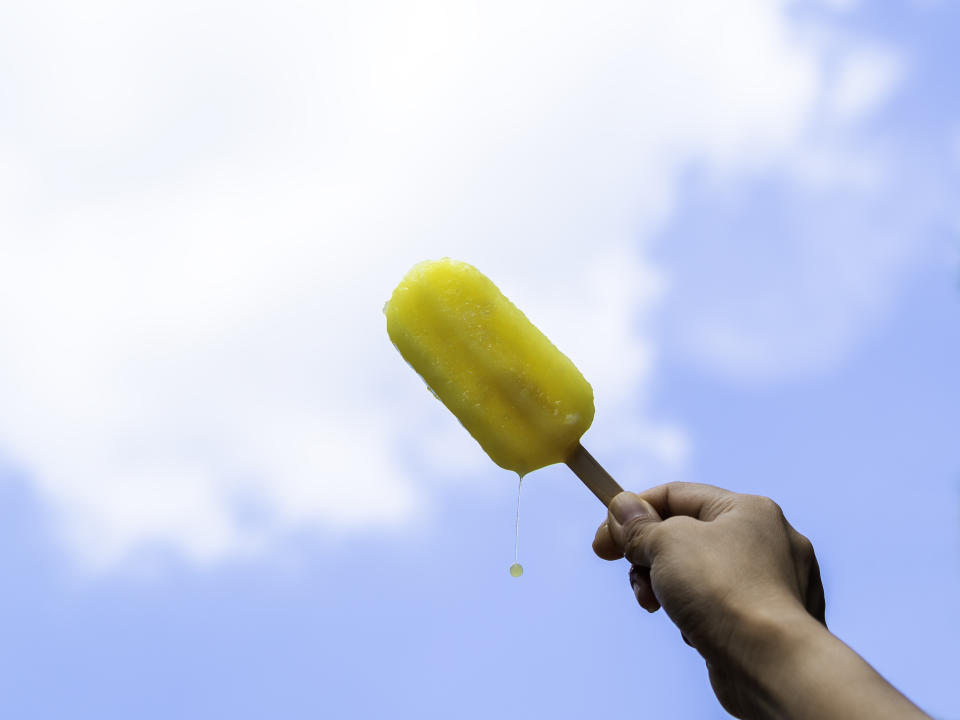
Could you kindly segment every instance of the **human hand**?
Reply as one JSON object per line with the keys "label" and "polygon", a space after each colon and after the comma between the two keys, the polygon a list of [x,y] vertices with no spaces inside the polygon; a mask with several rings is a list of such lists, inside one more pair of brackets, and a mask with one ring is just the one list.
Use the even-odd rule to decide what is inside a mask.
{"label": "human hand", "polygon": [[688,643],[704,657],[715,693],[728,712],[741,717],[763,715],[764,699],[751,667],[761,653],[756,648],[758,627],[765,631],[779,623],[797,623],[812,618],[824,626],[825,603],[818,565],[811,543],[788,523],[777,504],[765,497],[738,494],[707,485],[674,482],[638,494],[623,492],[610,503],[608,518],[599,528],[592,547],[602,559],[613,560],[625,557],[631,562],[630,581],[639,604],[652,613],[662,606]]}

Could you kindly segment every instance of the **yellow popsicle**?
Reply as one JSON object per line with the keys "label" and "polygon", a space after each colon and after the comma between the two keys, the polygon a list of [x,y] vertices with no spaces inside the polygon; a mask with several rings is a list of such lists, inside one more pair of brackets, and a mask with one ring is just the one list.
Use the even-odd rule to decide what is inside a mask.
{"label": "yellow popsicle", "polygon": [[562,353],[477,269],[466,263],[446,258],[417,264],[404,277],[385,306],[388,333],[396,348],[497,464],[522,475],[550,464],[564,461],[605,505],[622,489],[578,442],[592,422],[594,414],[593,389],[570,360]]}
{"label": "yellow popsicle", "polygon": [[521,474],[568,459],[594,417],[593,390],[576,367],[508,300],[490,280],[471,265],[447,258],[419,263],[403,278],[385,307],[389,336],[402,355],[498,465]]}

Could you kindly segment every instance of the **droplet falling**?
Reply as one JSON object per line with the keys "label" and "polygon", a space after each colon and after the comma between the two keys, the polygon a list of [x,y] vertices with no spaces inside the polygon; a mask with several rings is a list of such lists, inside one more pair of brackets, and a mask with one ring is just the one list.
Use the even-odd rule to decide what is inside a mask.
{"label": "droplet falling", "polygon": [[515,578],[519,578],[523,573],[523,568],[518,559],[519,526],[520,510],[520,497],[522,486],[522,476],[518,474],[518,485],[515,531],[515,561],[509,568],[510,575]]}

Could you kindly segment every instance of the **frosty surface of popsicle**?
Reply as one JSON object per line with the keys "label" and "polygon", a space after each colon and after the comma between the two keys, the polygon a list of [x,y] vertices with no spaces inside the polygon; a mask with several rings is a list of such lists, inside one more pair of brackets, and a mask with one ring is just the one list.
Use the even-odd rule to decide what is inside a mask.
{"label": "frosty surface of popsicle", "polygon": [[594,415],[593,390],[573,363],[510,302],[489,279],[471,265],[447,258],[419,263],[402,279],[384,308],[389,336],[406,361],[420,374],[434,394],[450,409],[496,464],[522,475],[550,464],[566,461],[579,447],[579,439],[590,426]]}

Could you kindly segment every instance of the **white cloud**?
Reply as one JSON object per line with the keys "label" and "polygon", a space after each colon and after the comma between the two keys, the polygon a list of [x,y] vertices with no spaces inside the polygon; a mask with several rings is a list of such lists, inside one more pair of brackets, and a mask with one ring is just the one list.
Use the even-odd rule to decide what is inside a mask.
{"label": "white cloud", "polygon": [[778,173],[763,176],[748,194],[749,205],[737,200],[684,208],[684,214],[698,219],[668,233],[667,242],[677,239],[685,260],[671,280],[684,291],[673,294],[663,323],[682,354],[709,372],[749,382],[782,381],[833,370],[884,321],[911,273],[924,261],[935,262],[940,250],[934,226],[951,207],[942,185],[919,161],[898,152],[891,159],[864,149],[838,152],[812,172],[808,157],[787,162]]}
{"label": "white cloud", "polygon": [[937,254],[935,225],[952,211],[952,201],[938,170],[914,148],[903,130],[892,128],[881,112],[905,78],[905,61],[891,52],[833,32],[814,34],[824,70],[822,100],[807,129],[779,160],[723,193],[693,192],[664,236],[674,262],[670,280],[676,288],[660,321],[673,352],[710,373],[743,382],[778,382],[833,370],[884,321],[912,270]]}
{"label": "white cloud", "polygon": [[748,204],[738,198],[684,207],[685,224],[668,232],[666,242],[677,241],[684,259],[671,278],[677,288],[661,321],[675,348],[703,369],[728,378],[752,382],[780,381],[813,375],[836,368],[884,320],[911,272],[937,252],[936,234],[930,234],[931,219],[942,217],[949,201],[924,170],[898,156],[888,159],[867,150],[845,150],[830,157],[813,171],[807,157],[786,162],[777,173],[762,176],[747,194]]}
{"label": "white cloud", "polygon": [[862,4],[860,0],[819,0],[819,3],[833,10],[843,12],[848,12],[857,8]]}
{"label": "white cloud", "polygon": [[832,86],[828,96],[828,102],[831,110],[840,122],[855,122],[873,111],[890,96],[903,74],[902,62],[893,53],[875,48],[860,48],[847,52],[839,58]]}
{"label": "white cloud", "polygon": [[[797,40],[782,4],[748,0],[687,2],[621,3],[599,14],[591,3],[364,3],[317,7],[296,3],[24,3],[8,10],[0,35],[6,57],[0,93],[16,111],[0,117],[0,153],[6,158],[0,209],[0,446],[58,512],[67,543],[91,562],[112,565],[142,546],[161,544],[201,561],[256,549],[293,527],[316,526],[332,531],[408,518],[430,498],[404,465],[405,447],[451,421],[395,354],[386,339],[379,307],[408,266],[424,257],[459,256],[486,271],[582,368],[597,390],[598,418],[590,436],[594,448],[627,447],[675,466],[686,452],[682,433],[643,415],[654,359],[649,322],[664,280],[647,258],[644,241],[670,213],[680,171],[693,159],[726,174],[784,159],[800,143],[820,98],[820,51]],[[861,77],[841,104],[851,113],[877,94]]]}

